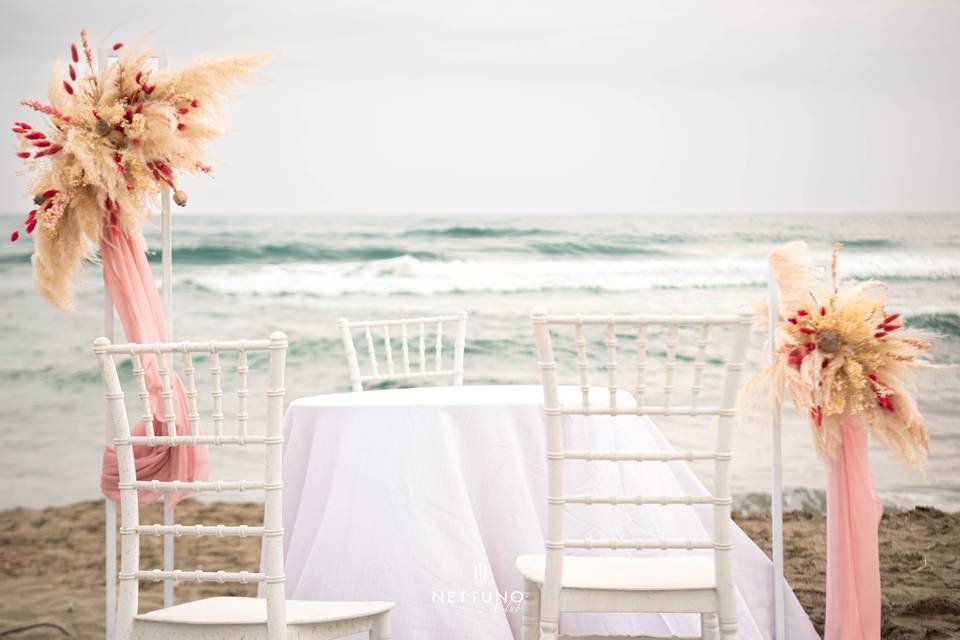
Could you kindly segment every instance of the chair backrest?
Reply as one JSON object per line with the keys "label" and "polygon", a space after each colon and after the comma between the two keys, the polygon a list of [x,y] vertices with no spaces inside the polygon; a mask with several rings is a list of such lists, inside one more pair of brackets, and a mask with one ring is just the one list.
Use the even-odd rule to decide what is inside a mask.
{"label": "chair backrest", "polygon": [[[545,414],[547,419],[548,519],[546,547],[547,561],[543,595],[544,611],[558,611],[564,549],[713,549],[720,610],[721,630],[736,629],[736,614],[731,567],[730,511],[732,502],[730,488],[731,443],[740,371],[744,365],[752,315],[749,311],[727,317],[619,315],[599,316],[577,315],[552,315],[539,306],[532,311],[531,318],[543,384]],[[717,426],[715,446],[696,450],[669,452],[610,452],[566,450],[564,443],[564,415],[644,416],[653,415],[712,416]],[[567,504],[624,505],[711,504],[715,510],[713,540],[577,540],[564,538],[564,512]],[[566,495],[564,488],[564,463],[568,460],[642,463],[646,462],[714,460],[714,489],[711,496],[616,496]],[[718,403],[704,401],[704,374],[712,329],[717,326],[732,330],[731,350],[720,386]],[[580,387],[579,402],[565,406],[560,399],[557,360],[551,331],[571,331],[575,345],[576,375]],[[677,405],[677,362],[680,331],[689,327],[696,336],[692,368],[689,400]],[[618,392],[621,388],[618,347],[625,342],[632,344],[635,351],[634,384],[624,387],[634,395],[635,405],[625,406],[618,402]],[[655,389],[647,383],[652,362],[647,355],[652,337],[662,335],[665,340],[661,396],[655,404],[645,403]],[[597,406],[597,393],[591,394],[589,347],[592,342],[605,346],[604,371],[605,402]],[[591,331],[602,335],[601,339],[588,340]]]}
{"label": "chair backrest", "polygon": [[[363,391],[363,383],[373,383],[387,381],[417,381],[431,379],[450,379],[455,387],[463,384],[466,328],[468,316],[465,310],[453,315],[382,320],[352,321],[340,318],[339,325],[350,374],[350,378],[353,391]],[[368,358],[369,373],[362,374],[354,338],[354,331],[362,332]],[[445,325],[453,325],[452,330],[448,328],[445,334],[453,336],[452,362],[443,358]],[[382,366],[377,359],[377,342],[382,342],[385,361]],[[400,362],[396,362],[394,347],[399,340]],[[416,353],[411,354],[411,341],[415,342]]]}
{"label": "chair backrest", "polygon": [[[101,336],[93,344],[106,392],[119,470],[121,522],[121,560],[116,635],[122,640],[130,637],[134,617],[138,612],[139,580],[232,583],[264,582],[267,603],[269,640],[280,640],[286,636],[281,498],[282,418],[284,395],[284,374],[287,340],[283,332],[273,332],[269,340],[201,343],[114,344]],[[133,448],[138,446],[264,445],[264,477],[260,480],[243,480],[196,482],[138,480]],[[185,571],[141,570],[139,564],[139,539],[141,535],[236,536],[257,536],[263,538],[263,572]],[[234,491],[263,490],[265,495],[264,520],[256,526],[194,525],[140,525],[138,490],[165,491]],[[176,435],[176,429],[168,428],[167,436],[155,434],[145,368],[156,365],[162,387],[164,422],[171,426],[175,419],[172,381],[174,356],[181,358],[191,435]],[[268,353],[265,396],[266,406],[265,430],[262,434],[248,432],[248,373],[250,369],[248,354]],[[133,435],[115,359],[118,355],[129,356],[146,434]],[[221,358],[222,354],[235,354],[237,378],[237,433],[225,433]],[[202,434],[194,356],[208,358],[211,383],[213,434]]]}

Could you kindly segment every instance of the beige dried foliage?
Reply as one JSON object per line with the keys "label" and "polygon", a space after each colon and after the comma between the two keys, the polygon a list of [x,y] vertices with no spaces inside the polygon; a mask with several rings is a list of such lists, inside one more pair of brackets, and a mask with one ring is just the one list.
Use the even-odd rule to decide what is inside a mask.
{"label": "beige dried foliage", "polygon": [[914,470],[924,469],[928,441],[926,426],[915,399],[917,369],[925,365],[917,356],[929,347],[924,333],[906,328],[900,315],[886,312],[886,285],[879,282],[841,282],[836,275],[838,246],[835,250],[832,274],[827,282],[818,277],[818,270],[808,254],[805,242],[792,242],[772,252],[770,261],[780,300],[780,320],[774,332],[776,358],[770,366],[752,378],[741,388],[740,399],[742,415],[753,414],[760,407],[779,409],[785,388],[799,414],[810,416],[812,433],[818,452],[827,459],[835,456],[842,445],[843,418],[853,415],[868,427],[872,434]]}
{"label": "beige dried foliage", "polygon": [[[125,232],[141,239],[140,225],[157,210],[162,188],[174,188],[177,172],[202,172],[207,145],[224,133],[223,104],[238,84],[252,80],[255,70],[269,59],[265,55],[199,60],[183,68],[161,71],[150,70],[154,52],[139,45],[121,48],[117,60],[100,76],[83,61],[74,65],[79,78],[70,83],[65,64],[57,61],[48,87],[48,104],[23,102],[48,117],[47,139],[60,148],[54,153],[26,160],[35,177],[30,188],[35,195],[56,190],[55,203],[42,202],[37,208],[33,268],[37,289],[55,308],[72,311],[74,304],[72,290],[83,262],[95,258],[105,224],[110,222],[107,203],[115,204],[118,214],[115,221]],[[25,137],[32,129],[19,134],[21,151],[39,150]],[[63,87],[66,80],[73,90],[73,96]]]}

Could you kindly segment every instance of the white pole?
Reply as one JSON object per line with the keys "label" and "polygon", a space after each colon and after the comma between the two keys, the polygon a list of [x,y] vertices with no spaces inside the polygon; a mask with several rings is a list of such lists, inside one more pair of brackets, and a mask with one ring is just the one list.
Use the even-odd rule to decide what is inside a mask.
{"label": "white pole", "polygon": [[[116,536],[117,508],[116,503],[109,498],[105,498],[106,511],[105,516],[105,598],[106,636],[107,640],[113,640],[115,635],[117,586],[116,581],[117,568],[116,564],[117,542]],[[114,308],[109,294],[104,288],[104,334],[112,343],[115,337],[114,326]],[[112,445],[112,423],[108,418],[107,425],[106,441],[108,445]]]}
{"label": "white pole", "polygon": [[[172,225],[170,207],[170,189],[166,187],[162,189],[161,200],[161,234],[162,256],[162,295],[166,326],[166,341],[173,341],[172,251]],[[172,571],[174,567],[174,536],[165,534],[163,548],[163,570]],[[167,500],[170,494],[165,494],[163,514],[164,524],[169,526],[174,524],[174,505]],[[164,581],[164,607],[174,606],[174,581]],[[161,57],[161,68],[164,61]]]}
{"label": "white pole", "polygon": [[[115,634],[117,585],[116,581],[117,569],[116,565],[117,543],[116,533],[117,515],[116,503],[106,497],[105,530],[105,626],[107,640],[114,640]],[[114,307],[109,294],[104,288],[104,334],[112,343],[115,339],[114,320]],[[98,52],[98,67],[99,77],[103,77],[111,56],[111,51],[101,48]],[[106,442],[108,446],[112,445],[113,437],[112,423],[108,414],[106,424]]]}
{"label": "white pole", "polygon": [[[172,226],[170,204],[171,197],[169,187],[164,187],[161,192],[161,246],[162,300],[165,317],[166,335],[166,341],[172,341],[174,333],[173,326],[173,297],[172,276],[173,272],[172,257]],[[174,567],[174,536],[165,534],[163,545],[163,570],[172,571]],[[164,581],[164,607],[174,606],[174,581]],[[164,499],[163,519],[165,525],[169,526],[174,524],[174,506],[166,500],[168,493]],[[165,53],[158,53],[158,69],[165,69],[167,62]]]}
{"label": "white pole", "polygon": [[[773,579],[774,614],[774,640],[785,640],[784,593],[783,513],[781,418],[780,407],[773,407],[771,418],[771,448],[772,480],[771,493],[772,547],[774,574]],[[773,272],[771,267],[768,272],[768,301],[769,351],[768,356],[771,361],[775,358],[775,330],[779,320],[779,300]]]}

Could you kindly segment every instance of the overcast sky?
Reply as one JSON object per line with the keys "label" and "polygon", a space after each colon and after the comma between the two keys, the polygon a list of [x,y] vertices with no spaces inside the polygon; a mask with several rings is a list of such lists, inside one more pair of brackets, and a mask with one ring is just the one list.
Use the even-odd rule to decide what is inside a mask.
{"label": "overcast sky", "polygon": [[[198,55],[272,51],[277,57],[257,84],[244,89],[230,104],[230,134],[214,146],[215,180],[192,176],[181,181],[191,198],[189,211],[237,213],[579,213],[960,211],[960,2],[889,1],[643,2],[638,0],[454,1],[180,1],[2,1],[0,25],[0,109],[9,123],[26,117],[20,98],[43,98],[54,56],[64,59],[81,26],[87,26],[95,43],[134,40],[145,33],[177,66]],[[8,134],[8,153],[0,154],[0,211],[26,211],[25,179],[18,175],[13,134]]]}

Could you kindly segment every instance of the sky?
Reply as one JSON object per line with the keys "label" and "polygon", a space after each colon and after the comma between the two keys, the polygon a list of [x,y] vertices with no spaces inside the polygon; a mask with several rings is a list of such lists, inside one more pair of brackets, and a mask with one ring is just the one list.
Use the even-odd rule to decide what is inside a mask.
{"label": "sky", "polygon": [[[240,90],[228,107],[230,133],[213,147],[215,178],[187,176],[180,183],[190,194],[188,212],[238,214],[474,214],[938,212],[960,210],[960,2],[912,0],[718,2],[607,0],[258,1],[0,1],[0,110],[10,123],[29,115],[20,98],[43,98],[54,58],[66,59],[70,43],[85,25],[95,45],[145,38],[167,52],[170,65],[182,65],[197,56],[271,52],[276,55],[257,82]],[[7,153],[0,154],[0,212],[22,212],[30,208],[11,133]]]}

